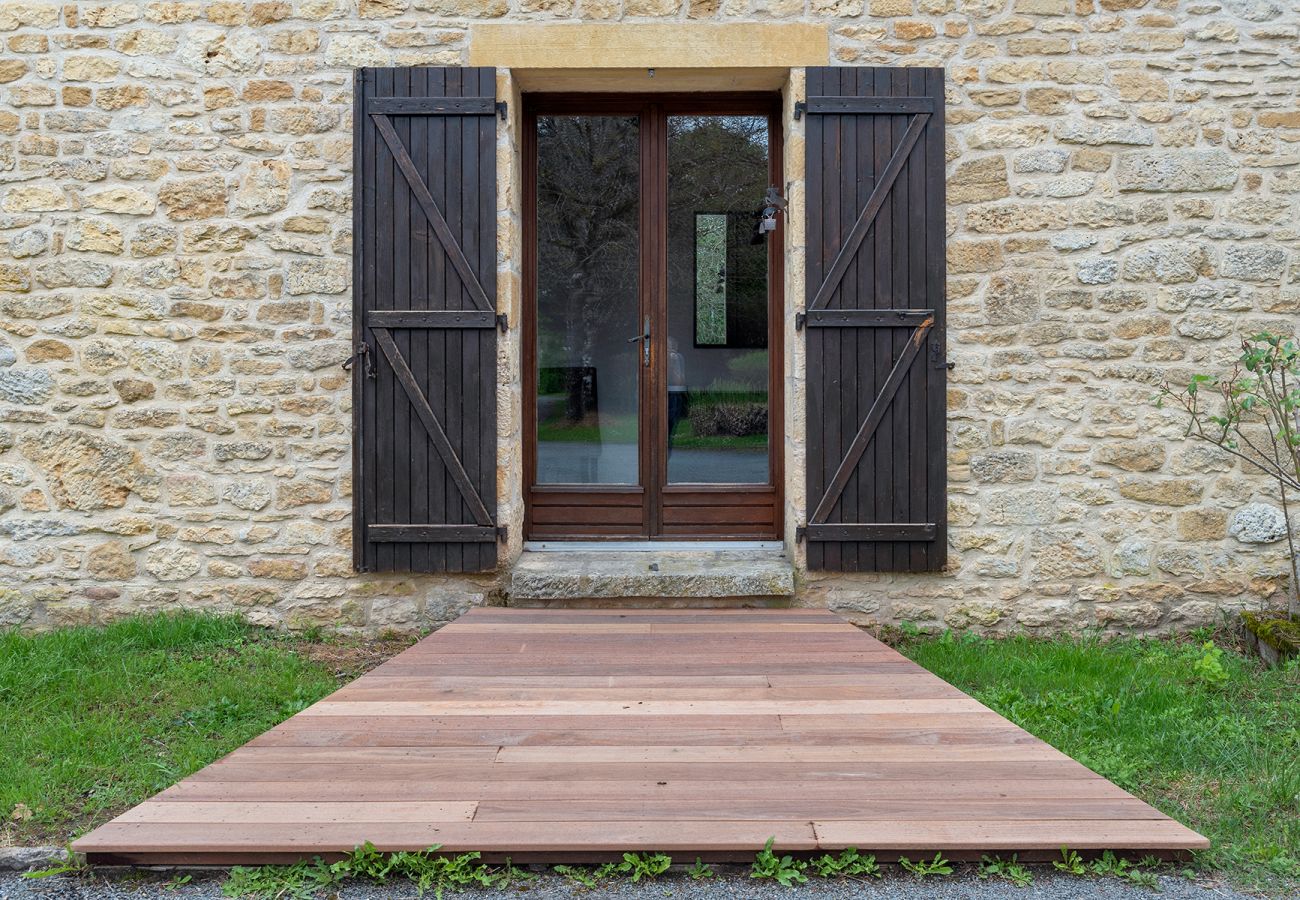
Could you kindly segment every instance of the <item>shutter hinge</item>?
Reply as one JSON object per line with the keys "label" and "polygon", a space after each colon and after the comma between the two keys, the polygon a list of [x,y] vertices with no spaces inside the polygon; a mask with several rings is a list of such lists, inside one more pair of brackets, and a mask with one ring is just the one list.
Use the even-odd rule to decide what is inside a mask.
{"label": "shutter hinge", "polygon": [[496,526],[496,534],[498,542],[507,543],[508,541],[508,526],[504,525]]}
{"label": "shutter hinge", "polygon": [[500,120],[503,122],[507,121],[508,106],[506,101],[497,101],[495,104],[495,108]]}
{"label": "shutter hinge", "polygon": [[795,316],[795,325],[796,331],[800,331],[804,329],[807,317],[806,312],[798,312]]}
{"label": "shutter hinge", "polygon": [[955,363],[950,361],[945,361],[945,356],[944,349],[938,340],[931,340],[930,347],[931,367],[934,369],[944,369],[951,370],[955,368]]}
{"label": "shutter hinge", "polygon": [[342,361],[341,368],[350,372],[358,362],[364,363],[364,372],[367,378],[375,379],[376,373],[371,359],[369,347],[365,342],[361,342],[351,356]]}
{"label": "shutter hinge", "polygon": [[804,101],[796,101],[794,105],[794,120],[797,121],[801,120],[807,109],[807,103]]}
{"label": "shutter hinge", "polygon": [[795,530],[795,537],[796,543],[801,543],[805,541],[807,537],[807,525],[798,525]]}
{"label": "shutter hinge", "polygon": [[497,326],[501,333],[507,333],[509,326],[508,315],[504,313],[496,314],[495,321]]}

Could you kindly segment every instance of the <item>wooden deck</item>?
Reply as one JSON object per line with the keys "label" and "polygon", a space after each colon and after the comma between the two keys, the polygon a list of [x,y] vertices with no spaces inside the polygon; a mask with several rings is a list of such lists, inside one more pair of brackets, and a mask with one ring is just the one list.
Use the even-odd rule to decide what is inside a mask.
{"label": "wooden deck", "polygon": [[644,611],[476,609],[348,686],[79,840],[74,846],[96,862],[209,863],[284,861],[311,854],[335,855],[368,840],[383,850],[441,848],[540,861],[603,860],[627,850],[660,850],[691,860],[750,859],[771,835],[786,852],[854,847],[888,858],[937,850],[957,859],[989,852],[1019,852],[1023,860],[1057,855],[1060,848],[1169,853],[1208,846],[1203,838],[1118,788],[829,612],[810,610]]}

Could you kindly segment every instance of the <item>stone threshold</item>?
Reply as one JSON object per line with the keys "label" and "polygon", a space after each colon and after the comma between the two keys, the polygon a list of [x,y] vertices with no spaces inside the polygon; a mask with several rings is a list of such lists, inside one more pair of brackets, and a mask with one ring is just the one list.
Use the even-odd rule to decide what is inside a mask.
{"label": "stone threshold", "polygon": [[684,550],[673,544],[673,549],[593,550],[582,548],[557,551],[551,543],[546,550],[524,550],[511,570],[508,582],[508,605],[515,606],[543,604],[556,605],[573,601],[623,601],[637,605],[689,600],[689,605],[785,605],[794,595],[794,565],[781,548],[708,549]]}

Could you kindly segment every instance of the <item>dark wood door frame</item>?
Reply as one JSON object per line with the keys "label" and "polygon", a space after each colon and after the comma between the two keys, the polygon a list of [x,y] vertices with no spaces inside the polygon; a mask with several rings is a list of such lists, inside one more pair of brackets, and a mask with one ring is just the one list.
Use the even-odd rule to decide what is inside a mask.
{"label": "dark wood door frame", "polygon": [[768,335],[769,485],[667,484],[666,429],[667,409],[665,337],[652,342],[652,365],[640,370],[639,393],[639,485],[537,485],[537,471],[537,233],[537,116],[555,114],[623,114],[640,116],[641,230],[639,317],[650,315],[652,334],[667,335],[667,116],[680,114],[767,115],[769,130],[769,182],[783,186],[783,137],[780,96],[774,93],[714,94],[658,94],[527,94],[523,104],[522,352],[525,537],[536,539],[626,540],[631,539],[778,539],[782,533],[784,421],[783,415],[784,221],[769,238]]}

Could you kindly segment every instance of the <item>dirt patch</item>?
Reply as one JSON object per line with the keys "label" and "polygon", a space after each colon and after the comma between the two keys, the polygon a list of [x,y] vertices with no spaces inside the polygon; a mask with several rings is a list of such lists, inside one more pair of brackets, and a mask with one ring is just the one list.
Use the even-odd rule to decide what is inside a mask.
{"label": "dirt patch", "polygon": [[419,635],[392,635],[375,638],[341,638],[318,642],[290,640],[285,645],[294,652],[327,669],[342,684],[354,680],[419,641]]}

